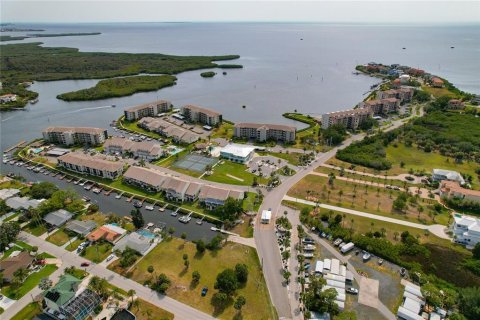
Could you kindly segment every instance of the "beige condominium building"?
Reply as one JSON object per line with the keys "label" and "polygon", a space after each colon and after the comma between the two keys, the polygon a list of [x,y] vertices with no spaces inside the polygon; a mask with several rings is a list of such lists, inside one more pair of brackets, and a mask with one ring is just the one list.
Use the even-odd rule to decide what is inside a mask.
{"label": "beige condominium building", "polygon": [[400,103],[408,102],[409,101],[413,98],[414,90],[413,88],[402,88],[398,89],[392,89],[384,91],[378,91],[375,98],[379,99],[396,98],[400,100]]}
{"label": "beige condominium building", "polygon": [[359,105],[360,108],[370,108],[372,111],[374,115],[385,114],[398,111],[398,109],[400,106],[400,99],[394,98],[387,98],[383,99],[378,99],[361,102]]}
{"label": "beige condominium building", "polygon": [[170,101],[162,100],[158,100],[152,102],[132,107],[124,110],[125,119],[129,121],[134,121],[148,116],[153,117],[157,116],[159,114],[172,110],[172,105]]}
{"label": "beige condominium building", "polygon": [[137,142],[124,138],[114,137],[110,139],[107,139],[104,145],[105,152],[109,154],[127,155],[130,154],[134,157],[148,161],[152,161],[161,157],[166,153],[159,143],[152,142],[148,141]]}
{"label": "beige condominium building", "polygon": [[215,126],[222,122],[222,115],[219,113],[210,109],[205,108],[193,105],[186,105],[182,107],[181,111],[186,120],[190,122],[199,123],[210,126]]}
{"label": "beige condominium building", "polygon": [[122,174],[124,165],[123,162],[115,162],[102,159],[83,154],[84,153],[71,152],[58,158],[58,165],[66,169],[77,172],[83,174],[87,174],[104,178],[109,179],[115,179]]}
{"label": "beige condominium building", "polygon": [[48,127],[42,132],[44,140],[52,143],[64,145],[73,145],[77,144],[90,145],[94,146],[103,144],[108,137],[107,131],[106,129],[89,127]]}
{"label": "beige condominium building", "polygon": [[274,124],[243,123],[237,123],[234,128],[234,136],[240,138],[254,139],[261,142],[269,140],[273,140],[287,142],[294,142],[295,138],[296,128],[291,126]]}
{"label": "beige condominium building", "polygon": [[359,108],[355,109],[347,110],[342,111],[332,112],[322,115],[322,128],[326,129],[333,125],[342,125],[349,129],[357,129],[360,124],[367,119],[373,115],[373,111],[369,108]]}

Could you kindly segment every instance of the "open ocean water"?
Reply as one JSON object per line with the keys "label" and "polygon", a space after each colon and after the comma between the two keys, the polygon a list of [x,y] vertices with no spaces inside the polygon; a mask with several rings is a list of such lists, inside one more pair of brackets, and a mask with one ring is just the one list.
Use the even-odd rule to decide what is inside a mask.
{"label": "open ocean water", "polygon": [[[378,79],[353,74],[355,65],[369,62],[396,63],[417,67],[446,78],[462,90],[480,94],[480,25],[408,26],[283,23],[131,23],[126,24],[66,24],[47,25],[43,24],[15,25],[19,27],[45,29],[47,33],[80,32],[101,32],[102,35],[29,39],[2,43],[44,42],[44,46],[61,46],[78,48],[82,51],[148,53],[158,53],[180,55],[210,55],[239,54],[241,58],[226,63],[241,63],[244,69],[227,70],[225,77],[217,68],[217,77],[205,79],[199,76],[200,70],[178,74],[177,85],[156,92],[140,93],[128,97],[82,102],[66,102],[56,99],[56,94],[94,86],[98,80],[37,82],[30,88],[40,94],[38,103],[23,110],[0,113],[1,150],[21,140],[29,140],[40,136],[43,128],[53,125],[67,125],[108,127],[109,123],[120,116],[125,108],[157,99],[170,99],[177,108],[184,104],[195,104],[221,111],[227,120],[300,125],[282,117],[282,113],[295,110],[315,116],[326,112],[350,108],[362,100],[372,84],[379,83]],[[20,35],[28,32],[2,33]]]}

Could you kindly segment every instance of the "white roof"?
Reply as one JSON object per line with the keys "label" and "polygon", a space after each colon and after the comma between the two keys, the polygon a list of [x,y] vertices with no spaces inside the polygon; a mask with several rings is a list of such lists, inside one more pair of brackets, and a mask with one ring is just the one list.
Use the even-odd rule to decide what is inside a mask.
{"label": "white roof", "polygon": [[461,185],[465,184],[465,182],[461,174],[455,171],[440,169],[433,169],[433,175],[437,175],[446,177],[447,180],[452,180],[460,182]]}
{"label": "white roof", "polygon": [[272,212],[269,210],[264,210],[262,211],[262,215],[261,219],[264,220],[270,220],[271,218]]}
{"label": "white roof", "polygon": [[30,207],[35,208],[39,207],[37,206],[43,201],[34,199],[30,199],[27,197],[13,197],[6,200],[6,203],[10,208],[15,209],[21,209],[19,208],[27,209]]}
{"label": "white roof", "polygon": [[128,231],[118,226],[111,224],[107,224],[103,226],[114,232],[121,235],[125,234]]}
{"label": "white roof", "polygon": [[5,200],[14,196],[20,192],[20,190],[18,189],[14,189],[11,188],[7,189],[1,189],[0,192],[0,199]]}
{"label": "white roof", "polygon": [[346,273],[346,279],[353,281],[354,277],[352,272],[349,270],[347,270]]}
{"label": "white roof", "polygon": [[424,320],[421,316],[407,309],[402,306],[400,306],[398,310],[397,315],[403,319],[410,320]]}
{"label": "white roof", "polygon": [[338,275],[340,272],[340,261],[337,259],[332,259],[331,262],[331,269],[330,269],[332,274]]}
{"label": "white roof", "polygon": [[331,259],[324,259],[324,269],[330,270],[331,268],[331,261],[332,263]]}
{"label": "white roof", "polygon": [[346,266],[342,265],[340,267],[340,272],[339,274],[344,277],[346,277],[347,271]]}
{"label": "white roof", "polygon": [[417,314],[419,314],[421,309],[421,305],[419,301],[406,297],[403,304],[403,307]]}
{"label": "white roof", "polygon": [[243,157],[244,158],[248,156],[254,151],[256,147],[254,146],[248,145],[236,144],[232,143],[234,144],[229,144],[224,147],[221,149],[221,153],[228,153],[239,157]]}
{"label": "white roof", "polygon": [[328,285],[332,286],[333,287],[342,288],[340,289],[345,289],[345,282],[338,281],[334,280],[327,279],[326,281]]}
{"label": "white roof", "polygon": [[341,282],[345,282],[345,280],[346,280],[344,276],[337,275],[330,273],[329,273],[324,276],[324,278],[327,280],[332,280]]}
{"label": "white roof", "polygon": [[323,273],[323,261],[317,260],[316,263],[315,268],[315,272],[318,273]]}
{"label": "white roof", "polygon": [[113,249],[123,251],[127,247],[128,247],[138,252],[143,255],[147,252],[151,245],[151,239],[144,236],[136,232],[132,232],[121,239],[116,244]]}
{"label": "white roof", "polygon": [[408,283],[405,287],[405,292],[408,292],[414,295],[415,295],[420,298],[423,298],[423,296],[422,294],[419,286],[415,285],[412,283]]}

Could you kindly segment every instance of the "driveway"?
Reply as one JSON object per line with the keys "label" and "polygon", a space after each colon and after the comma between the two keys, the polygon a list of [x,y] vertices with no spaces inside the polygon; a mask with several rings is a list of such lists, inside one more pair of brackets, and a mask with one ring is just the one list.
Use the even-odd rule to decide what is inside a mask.
{"label": "driveway", "polygon": [[0,299],[0,308],[3,308],[1,309],[6,310],[14,304],[17,300],[14,300],[9,298],[5,296],[4,295],[1,301]]}

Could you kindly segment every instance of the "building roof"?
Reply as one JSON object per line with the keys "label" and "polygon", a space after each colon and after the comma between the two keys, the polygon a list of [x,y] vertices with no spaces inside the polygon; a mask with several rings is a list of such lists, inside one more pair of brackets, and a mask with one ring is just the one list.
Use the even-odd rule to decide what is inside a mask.
{"label": "building roof", "polygon": [[241,191],[225,189],[215,187],[208,185],[202,187],[199,196],[200,199],[211,199],[223,201],[230,197],[234,199],[239,199],[244,196],[242,195],[245,194]]}
{"label": "building roof", "polygon": [[461,174],[455,171],[448,170],[442,169],[433,169],[433,175],[445,177],[448,180],[453,180],[458,181],[461,185],[465,184],[465,182]]}
{"label": "building roof", "polygon": [[441,79],[437,77],[433,77],[431,80],[433,83],[442,84],[445,82]]}
{"label": "building roof", "polygon": [[60,307],[64,305],[74,297],[79,284],[81,283],[81,280],[76,278],[69,274],[63,274],[60,278],[58,283],[53,287],[48,290],[45,294],[45,298],[53,302]]}
{"label": "building roof", "polygon": [[78,133],[97,134],[103,134],[106,130],[102,128],[88,127],[63,127],[56,126],[52,127],[49,127],[44,130],[44,132],[61,132]]}
{"label": "building roof", "polygon": [[226,153],[231,154],[235,156],[245,158],[249,156],[256,148],[255,146],[239,144],[231,143],[233,144],[229,144],[222,148],[220,152],[222,153]]}
{"label": "building roof", "polygon": [[253,128],[257,129],[264,128],[267,130],[281,130],[285,131],[294,132],[296,131],[296,128],[292,126],[276,124],[270,124],[250,123],[239,123],[234,125],[235,128]]}
{"label": "building roof", "polygon": [[360,115],[367,115],[372,113],[371,110],[370,110],[366,108],[355,108],[357,109],[353,109],[338,111],[328,113],[326,114],[330,117],[342,117]]}
{"label": "building roof", "polygon": [[1,189],[0,192],[0,199],[5,200],[14,196],[18,194],[21,191],[18,189],[9,188],[7,189]]}
{"label": "building roof", "polygon": [[163,187],[166,190],[170,190],[176,193],[185,193],[186,189],[187,190],[189,183],[189,182],[180,179],[174,178],[172,178],[166,182]]}
{"label": "building roof", "polygon": [[125,109],[125,111],[129,112],[133,112],[147,108],[154,107],[155,107],[158,105],[165,104],[169,104],[170,102],[166,100],[157,100],[155,101],[139,105]]}
{"label": "building roof", "polygon": [[200,112],[212,117],[216,117],[221,115],[221,114],[213,110],[206,108],[194,105],[186,105],[182,107],[182,109],[184,108],[189,109],[196,112]]}
{"label": "building roof", "polygon": [[153,169],[141,167],[132,166],[124,173],[124,178],[134,179],[141,182],[151,186],[160,187],[166,180],[165,174],[159,171]]}
{"label": "building roof", "polygon": [[110,242],[114,242],[120,237],[127,232],[126,230],[117,226],[111,224],[107,224],[102,226],[88,235],[87,238],[92,241],[97,241],[100,239],[104,239]]}
{"label": "building roof", "polygon": [[49,224],[57,227],[61,226],[71,219],[73,216],[73,214],[63,209],[61,209],[56,211],[48,213],[43,219],[43,220]]}
{"label": "building roof", "polygon": [[11,208],[16,210],[19,209],[28,209],[29,207],[36,208],[37,208],[42,201],[41,200],[31,199],[27,198],[29,197],[11,197],[6,200],[6,204]]}
{"label": "building roof", "polygon": [[128,247],[138,252],[143,255],[145,254],[150,247],[151,243],[151,238],[148,238],[136,232],[133,232],[128,234],[124,237],[119,240],[114,247],[113,250],[117,250],[124,251],[126,247]]}
{"label": "building roof", "polygon": [[2,270],[3,276],[7,281],[11,281],[14,277],[14,272],[21,268],[26,268],[32,263],[34,259],[27,251],[24,251],[19,254],[13,257],[8,257],[1,261],[0,262],[0,270]]}
{"label": "building roof", "polygon": [[142,151],[147,152],[152,155],[159,155],[163,153],[163,150],[160,144],[153,142],[147,141],[137,142],[124,138],[115,137],[106,140],[104,144],[104,148],[115,147],[121,148],[122,150],[134,152]]}
{"label": "building roof", "polygon": [[112,320],[135,320],[136,318],[136,316],[129,311],[125,309],[120,309],[109,319]]}
{"label": "building roof", "polygon": [[457,181],[442,180],[441,183],[441,191],[443,192],[447,191],[448,192],[453,192],[468,195],[480,197],[480,191],[476,190],[468,189],[461,187]]}
{"label": "building roof", "polygon": [[83,166],[99,170],[104,170],[112,172],[120,170],[123,168],[123,162],[115,162],[102,159],[76,152],[73,152],[59,157],[58,159],[64,162],[80,166]]}
{"label": "building roof", "polygon": [[66,228],[67,229],[76,233],[84,236],[94,229],[95,229],[97,225],[94,221],[90,220],[84,221],[76,220],[72,220],[67,223]]}
{"label": "building roof", "polygon": [[198,183],[194,182],[191,182],[188,187],[186,191],[185,192],[186,195],[192,196],[196,196],[199,192],[202,185]]}

